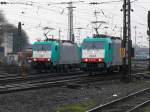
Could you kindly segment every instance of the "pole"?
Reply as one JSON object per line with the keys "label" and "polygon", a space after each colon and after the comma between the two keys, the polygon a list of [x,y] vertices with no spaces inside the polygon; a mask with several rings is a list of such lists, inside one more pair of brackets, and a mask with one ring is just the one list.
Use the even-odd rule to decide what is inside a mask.
{"label": "pole", "polygon": [[96,21],[95,19],[96,22],[95,29],[97,29],[97,13],[99,13],[95,10],[94,14],[95,16]]}
{"label": "pole", "polygon": [[123,39],[122,34],[123,28],[121,26],[120,31],[120,38]]}
{"label": "pole", "polygon": [[136,42],[137,30],[136,32],[137,26],[134,27],[135,31],[135,54],[136,52]]}
{"label": "pole", "polygon": [[61,31],[59,27],[59,42],[61,39]]}
{"label": "pole", "polygon": [[69,31],[68,32],[69,40],[74,43],[74,36],[73,23],[73,8],[77,8],[75,7],[73,7],[72,2],[69,2],[68,13],[68,29]]}
{"label": "pole", "polygon": [[79,42],[80,44],[81,36],[81,30],[84,28],[79,27],[75,29],[78,29],[78,36],[79,34],[78,38],[79,36]]}
{"label": "pole", "polygon": [[22,43],[23,45],[22,40],[22,25],[20,21],[18,24],[18,41],[16,40],[18,44],[18,51],[20,52],[22,49]]}
{"label": "pole", "polygon": [[[123,7],[123,37],[122,44],[122,48],[126,50],[126,28],[127,30],[126,25],[126,0],[124,0]],[[127,67],[126,59],[126,52],[125,50],[125,54],[123,58],[123,69],[122,67],[123,71],[123,75],[122,79],[124,80],[124,76],[125,77],[127,73],[126,74],[127,70],[127,69],[126,65]]]}
{"label": "pole", "polygon": [[132,46],[131,37],[131,19],[130,21],[131,17],[130,18],[131,5],[130,0],[124,0],[123,9],[123,37],[122,48],[126,49],[125,50],[125,56],[123,58],[123,80],[126,79],[129,81],[131,78],[131,44]]}
{"label": "pole", "polygon": [[131,19],[130,15],[132,15],[130,13],[131,9],[131,5],[130,0],[128,0],[128,4],[127,2],[128,6],[128,66],[129,72],[128,70],[129,74],[128,72],[129,78],[131,78],[131,50],[132,46],[130,45],[132,45],[131,38],[131,26],[130,22],[131,24]]}
{"label": "pole", "polygon": [[101,13],[95,10],[94,15],[96,20],[95,21],[95,28],[94,28],[96,32],[96,35],[99,35],[98,30],[98,24],[97,26],[98,22],[98,19],[97,14],[99,13]]}
{"label": "pole", "polygon": [[150,33],[149,36],[149,61],[148,70],[150,70]]}
{"label": "pole", "polygon": [[149,37],[149,63],[148,68],[150,71],[150,11],[148,11],[148,29],[147,33]]}

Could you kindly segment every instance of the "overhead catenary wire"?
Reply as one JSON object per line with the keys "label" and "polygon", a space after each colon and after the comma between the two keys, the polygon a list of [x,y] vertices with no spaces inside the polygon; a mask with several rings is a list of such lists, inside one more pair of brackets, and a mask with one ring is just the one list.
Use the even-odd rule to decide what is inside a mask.
{"label": "overhead catenary wire", "polygon": [[[20,4],[25,5],[34,6],[35,4],[35,2],[28,3],[27,1],[27,3],[21,2],[17,3],[19,2],[15,3],[12,3],[12,2],[9,4]],[[53,11],[60,14],[60,12],[58,12],[55,10],[47,8],[40,6],[36,6],[39,8],[44,8],[44,9]],[[117,2],[115,1],[109,1],[112,2]],[[84,20],[86,20],[85,17]],[[37,2],[36,3],[37,5]],[[34,4],[33,5],[33,3],[34,3]],[[40,4],[41,4],[41,3],[40,2]],[[58,4],[58,3],[57,2],[57,4]],[[66,15],[67,15],[67,14],[66,13]],[[79,18],[80,18],[80,17],[79,16]],[[82,17],[82,19],[83,19],[83,18]]]}
{"label": "overhead catenary wire", "polygon": [[[63,7],[64,8],[64,5],[62,6],[59,4],[57,4],[61,2],[56,3],[50,2],[52,3],[48,2],[38,2],[40,3],[34,1],[32,1],[32,4],[35,4],[33,5],[31,5],[31,2],[24,3],[22,2],[23,4],[22,5],[25,5],[27,7],[36,7],[40,6],[39,10],[40,9],[41,10],[45,10],[45,12],[48,11],[55,13],[58,13],[56,14],[61,15],[61,11],[58,10],[62,10],[61,7]],[[82,21],[82,24],[80,25],[87,24],[90,20],[91,22],[92,17],[90,13],[88,16],[88,13],[80,11],[79,14],[81,15],[76,15],[76,23],[79,23],[77,22]],[[100,4],[101,6],[101,4],[105,5],[114,4],[115,6],[116,2],[118,4],[119,2],[119,4],[123,2],[120,0],[110,0],[108,1],[105,2],[105,1]],[[105,9],[103,9],[105,14],[110,22],[111,20],[112,22],[112,18],[108,16],[111,15],[109,14],[113,15],[116,13],[112,14],[110,12],[108,8],[108,11],[105,11]],[[117,19],[121,20],[121,16],[118,14],[116,14],[115,19],[117,18]],[[90,6],[89,2],[84,2],[86,3],[81,3],[78,5],[88,5]],[[59,22],[56,21],[53,23],[57,22],[56,24],[57,24],[58,27],[59,25],[59,23],[61,27],[62,25],[63,27],[63,25],[60,24]],[[134,2],[131,4],[142,4],[140,3],[137,1],[138,2]],[[65,16],[63,17],[67,16],[66,12],[61,16]],[[41,21],[46,21],[45,19],[38,19],[39,21],[43,20]],[[15,3],[14,1],[14,4],[9,4],[11,5],[15,5]],[[46,5],[47,7],[43,9],[43,7],[45,7]],[[16,5],[20,5],[22,4],[16,4]],[[139,20],[135,20],[138,22],[139,22]],[[47,24],[49,22],[51,21],[47,21]],[[116,24],[114,21],[114,25]],[[99,7],[98,5],[96,8]],[[59,9],[56,8],[60,7]],[[63,9],[65,10],[66,10],[66,9]],[[134,23],[136,23],[135,21]],[[64,27],[65,26],[66,26],[65,24]],[[12,3],[12,0],[11,1]],[[87,16],[89,17],[86,17]]]}

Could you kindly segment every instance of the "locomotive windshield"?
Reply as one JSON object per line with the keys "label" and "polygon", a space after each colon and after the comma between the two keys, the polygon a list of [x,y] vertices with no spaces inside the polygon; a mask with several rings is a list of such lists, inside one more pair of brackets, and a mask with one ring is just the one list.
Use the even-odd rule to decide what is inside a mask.
{"label": "locomotive windshield", "polygon": [[34,45],[33,46],[33,51],[44,51],[51,50],[51,45],[47,44],[36,44]]}
{"label": "locomotive windshield", "polygon": [[83,49],[104,49],[104,42],[84,42],[82,45]]}

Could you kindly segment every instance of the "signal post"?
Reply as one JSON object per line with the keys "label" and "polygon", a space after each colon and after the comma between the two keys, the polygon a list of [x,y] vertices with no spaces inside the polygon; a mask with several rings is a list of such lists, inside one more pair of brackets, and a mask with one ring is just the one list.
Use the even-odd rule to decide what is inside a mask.
{"label": "signal post", "polygon": [[122,69],[123,73],[122,77],[123,81],[130,81],[131,79],[131,54],[132,48],[131,33],[131,19],[130,15],[131,11],[131,4],[130,0],[124,0],[123,9],[123,34],[122,49],[126,50],[125,51],[125,53],[123,59],[123,64]]}
{"label": "signal post", "polygon": [[147,33],[149,37],[148,36],[149,44],[149,59],[148,70],[150,70],[150,11],[148,11],[148,29]]}

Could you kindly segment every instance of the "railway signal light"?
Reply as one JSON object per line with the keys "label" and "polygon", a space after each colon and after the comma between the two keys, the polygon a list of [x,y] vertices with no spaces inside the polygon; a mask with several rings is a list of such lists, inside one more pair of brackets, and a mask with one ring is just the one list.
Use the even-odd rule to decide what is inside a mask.
{"label": "railway signal light", "polygon": [[126,54],[126,48],[120,48],[120,56],[123,58],[125,58]]}

